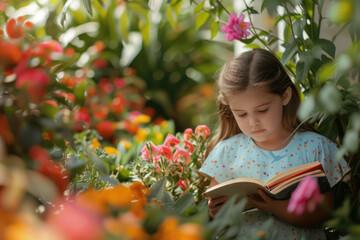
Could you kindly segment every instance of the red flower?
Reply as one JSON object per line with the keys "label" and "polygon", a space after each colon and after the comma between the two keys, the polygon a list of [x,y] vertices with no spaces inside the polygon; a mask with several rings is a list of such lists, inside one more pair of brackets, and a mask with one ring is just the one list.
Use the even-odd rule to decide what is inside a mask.
{"label": "red flower", "polygon": [[227,41],[232,41],[235,39],[240,40],[243,38],[247,38],[250,34],[251,33],[246,30],[248,30],[250,26],[250,22],[244,22],[245,15],[241,14],[238,18],[236,13],[232,13],[229,18],[228,21],[227,25],[221,27],[222,31],[226,33],[224,37],[225,38],[229,40]]}
{"label": "red flower", "polygon": [[22,89],[25,88],[32,101],[37,104],[46,94],[46,89],[50,82],[50,76],[42,70],[40,69],[34,68],[30,68],[32,69],[27,69],[22,72],[18,77],[15,83],[15,85],[18,89]]}
{"label": "red flower", "polygon": [[29,149],[29,154],[30,158],[40,163],[38,170],[40,173],[48,177],[54,181],[57,185],[61,193],[63,193],[67,188],[69,182],[68,173],[64,171],[63,170],[61,166],[59,164],[52,160],[47,151],[47,150],[39,146],[34,146]]}
{"label": "red flower", "polygon": [[81,108],[80,110],[75,113],[75,120],[74,118],[75,127],[76,131],[80,132],[81,131],[85,129],[85,128],[89,128],[91,123],[91,119],[89,111],[85,108]]}
{"label": "red flower", "polygon": [[203,139],[206,139],[210,134],[210,129],[205,125],[200,125],[198,126],[197,126],[195,130],[195,134],[198,136],[202,136]]}
{"label": "red flower", "polygon": [[5,115],[1,114],[0,115],[0,137],[2,137],[5,141],[6,143],[10,145],[11,144],[14,142],[14,137],[11,131],[10,132],[10,127],[8,123],[8,121]]}
{"label": "red flower", "polygon": [[[177,186],[181,187],[184,191],[185,190],[187,189],[187,185],[185,180],[181,179],[177,182]],[[188,183],[191,181],[187,180],[187,184]]]}
{"label": "red flower", "polygon": [[170,147],[174,147],[180,143],[180,140],[171,134],[168,134],[164,142],[164,145]]}
{"label": "red flower", "polygon": [[52,62],[52,54],[57,53],[57,54],[61,54],[63,53],[63,49],[60,43],[55,40],[49,40],[51,41],[40,43],[39,43],[32,53],[34,57],[35,56],[39,56],[45,58],[45,64],[50,64],[48,63]]}
{"label": "red flower", "polygon": [[20,46],[7,42],[3,42],[0,38],[0,62],[7,62],[11,64],[18,64],[22,58],[22,51]]}
{"label": "red flower", "polygon": [[99,123],[96,128],[100,135],[104,137],[104,138],[108,138],[112,136],[113,135],[115,130],[114,125],[112,122],[108,121],[104,121],[100,123]]}

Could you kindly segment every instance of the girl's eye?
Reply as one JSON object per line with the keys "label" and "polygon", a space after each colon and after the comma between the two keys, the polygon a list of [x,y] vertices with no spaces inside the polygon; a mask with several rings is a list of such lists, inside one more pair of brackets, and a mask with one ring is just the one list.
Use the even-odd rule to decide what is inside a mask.
{"label": "girl's eye", "polygon": [[257,111],[261,112],[259,113],[263,113],[267,112],[268,109],[262,109]]}
{"label": "girl's eye", "polygon": [[242,114],[239,114],[238,117],[242,118],[246,116],[246,113]]}

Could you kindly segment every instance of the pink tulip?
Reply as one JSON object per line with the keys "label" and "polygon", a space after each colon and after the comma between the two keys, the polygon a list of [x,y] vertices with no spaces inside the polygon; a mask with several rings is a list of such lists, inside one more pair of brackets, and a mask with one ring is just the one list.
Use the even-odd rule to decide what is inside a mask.
{"label": "pink tulip", "polygon": [[143,147],[141,151],[141,155],[144,160],[148,161],[152,160],[150,159],[155,156],[157,152],[157,147],[151,142],[147,142],[150,143],[151,151],[148,149],[148,144],[147,144]]}
{"label": "pink tulip", "polygon": [[186,150],[176,147],[176,152],[174,154],[174,162],[181,162],[185,164],[185,165],[189,164],[191,160],[190,155]]}
{"label": "pink tulip", "polygon": [[171,134],[168,134],[164,142],[164,145],[170,147],[174,147],[180,143],[180,140]]}
{"label": "pink tulip", "polygon": [[193,130],[191,128],[187,128],[184,132],[184,139],[188,141],[192,136],[193,134]]}
{"label": "pink tulip", "polygon": [[250,34],[251,33],[246,30],[248,30],[250,26],[250,22],[244,22],[245,15],[241,14],[240,13],[239,18],[236,13],[232,13],[228,19],[228,21],[227,25],[221,27],[222,31],[226,33],[224,37],[225,38],[229,41],[233,41],[235,39],[240,40],[243,38],[247,38]]}
{"label": "pink tulip", "polygon": [[296,215],[300,215],[304,213],[305,211],[312,212],[316,209],[316,205],[320,202],[322,201],[322,195],[321,195],[317,181],[317,179],[310,176],[308,176],[301,181],[294,192],[293,192],[288,206],[287,211],[291,213],[295,213]]}
{"label": "pink tulip", "polygon": [[205,125],[200,125],[198,126],[197,126],[195,130],[195,134],[198,136],[202,136],[203,139],[206,139],[210,134],[210,129]]}
{"label": "pink tulip", "polygon": [[194,146],[191,142],[184,140],[185,146],[184,145],[185,151],[186,149],[189,153],[193,153],[194,149]]}
{"label": "pink tulip", "polygon": [[167,160],[171,161],[172,159],[172,152],[170,148],[170,147],[163,145],[161,145],[157,147],[158,155],[159,156],[164,156]]}

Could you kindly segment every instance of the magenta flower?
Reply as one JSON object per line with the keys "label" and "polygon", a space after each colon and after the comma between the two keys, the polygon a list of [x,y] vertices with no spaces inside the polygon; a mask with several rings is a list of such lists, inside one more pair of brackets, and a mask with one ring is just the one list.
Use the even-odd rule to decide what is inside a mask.
{"label": "magenta flower", "polygon": [[187,128],[184,132],[184,139],[188,141],[192,136],[193,134],[193,130],[191,128]]}
{"label": "magenta flower", "polygon": [[239,18],[236,13],[232,13],[229,18],[228,21],[227,25],[221,27],[222,31],[226,33],[224,37],[225,38],[229,41],[233,41],[235,39],[240,40],[243,38],[247,38],[250,34],[250,32],[246,31],[250,28],[250,23],[244,21],[245,16],[242,14],[239,15]]}
{"label": "magenta flower", "polygon": [[181,148],[176,147],[176,152],[174,154],[174,162],[181,162],[185,164],[186,165],[190,163],[191,157],[190,159],[190,154],[185,150]]}
{"label": "magenta flower", "polygon": [[148,149],[148,144],[147,144],[143,147],[141,151],[141,155],[144,160],[148,161],[157,154],[157,149],[156,145],[155,145],[151,142],[147,142],[150,144],[151,150],[151,152],[149,148]]}
{"label": "magenta flower", "polygon": [[171,134],[168,134],[165,140],[163,145],[170,147],[174,147],[180,143],[180,140]]}
{"label": "magenta flower", "polygon": [[312,212],[316,209],[316,205],[320,202],[322,201],[322,195],[321,195],[317,181],[317,179],[310,176],[308,176],[301,181],[294,192],[292,193],[289,204],[287,210],[287,211],[291,213],[295,213],[296,215],[300,215],[304,213],[305,211]]}
{"label": "magenta flower", "polygon": [[198,125],[195,129],[195,134],[198,136],[202,136],[203,139],[206,139],[210,134],[210,129],[205,125]]}

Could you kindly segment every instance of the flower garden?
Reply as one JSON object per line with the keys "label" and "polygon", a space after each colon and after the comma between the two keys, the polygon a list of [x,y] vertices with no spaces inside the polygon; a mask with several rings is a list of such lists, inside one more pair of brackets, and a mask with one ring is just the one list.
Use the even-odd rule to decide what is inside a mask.
{"label": "flower garden", "polygon": [[[336,143],[339,148],[338,158],[345,158],[352,171],[335,190],[336,209],[330,213],[332,218],[323,226],[329,239],[357,239],[360,235],[359,181],[360,85],[359,80],[360,52],[359,48],[360,24],[360,2],[355,0],[303,1],[243,1],[240,11],[234,1],[204,0],[141,1],[111,0],[57,1],[53,0],[21,1],[0,0],[0,239],[85,239],[238,239],[242,221],[241,214],[246,202],[230,199],[213,220],[209,219],[207,201],[202,195],[211,181],[197,172],[204,160],[205,151],[216,127],[215,112],[214,75],[226,60],[234,54],[234,42],[244,48],[266,48],[278,56],[302,94],[302,102],[298,115],[301,120],[310,121],[318,131]],[[309,192],[307,197],[293,200],[290,210],[299,214],[312,210],[321,197],[316,184],[311,179],[299,185],[297,192]],[[270,221],[247,235],[244,239],[273,239],[275,231]],[[266,24],[270,30],[262,29],[257,20],[266,15]],[[333,27],[332,36],[324,36],[323,27]],[[347,37],[338,43],[338,37]]]}

